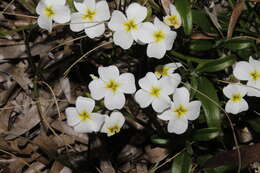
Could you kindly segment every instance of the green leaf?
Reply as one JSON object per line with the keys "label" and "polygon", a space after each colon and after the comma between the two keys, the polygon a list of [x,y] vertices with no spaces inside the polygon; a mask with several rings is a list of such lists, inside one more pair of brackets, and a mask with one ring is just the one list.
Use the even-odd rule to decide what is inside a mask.
{"label": "green leaf", "polygon": [[198,141],[208,141],[217,137],[218,135],[219,137],[220,132],[218,128],[213,127],[211,128],[206,128],[200,129],[195,131],[193,135],[193,140]]}
{"label": "green leaf", "polygon": [[254,43],[254,41],[250,39],[231,39],[233,40],[228,40],[223,42],[221,45],[223,47],[229,49],[233,51],[244,49],[252,47]]}
{"label": "green leaf", "polygon": [[260,118],[259,117],[257,118],[248,120],[248,122],[250,125],[254,130],[255,131],[258,133],[260,133]]}
{"label": "green leaf", "polygon": [[208,40],[192,40],[190,44],[190,49],[193,51],[206,51],[212,49],[214,45],[212,41]]}
{"label": "green leaf", "polygon": [[217,31],[213,26],[211,21],[210,20],[208,16],[204,11],[200,10],[192,10],[192,19],[193,23],[199,26],[204,32],[213,33],[217,33]]}
{"label": "green leaf", "polygon": [[215,127],[219,129],[220,130],[221,123],[220,116],[220,111],[218,105],[219,105],[219,101],[216,90],[214,86],[207,78],[203,77],[199,78],[199,83],[198,90],[202,93],[197,92],[197,97],[202,103],[202,107],[204,111],[208,127]]}
{"label": "green leaf", "polygon": [[182,19],[182,23],[184,28],[184,31],[186,35],[190,35],[192,31],[192,17],[190,1],[188,0],[175,0],[175,4],[178,11],[179,12]]}
{"label": "green leaf", "polygon": [[223,70],[228,67],[234,64],[236,60],[235,59],[233,56],[225,56],[223,57],[222,57],[213,61],[206,63],[201,66],[200,66],[195,70],[198,72],[215,72]]}
{"label": "green leaf", "polygon": [[158,136],[152,136],[151,138],[151,142],[155,144],[164,145],[168,144],[169,142],[170,144],[170,140],[168,139],[162,138]]}
{"label": "green leaf", "polygon": [[192,161],[191,157],[187,152],[183,152],[174,159],[171,170],[172,173],[190,173],[192,168]]}

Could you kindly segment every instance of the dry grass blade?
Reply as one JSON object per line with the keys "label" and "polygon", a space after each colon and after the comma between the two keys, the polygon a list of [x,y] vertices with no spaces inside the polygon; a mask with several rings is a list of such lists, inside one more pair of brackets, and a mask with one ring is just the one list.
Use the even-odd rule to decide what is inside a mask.
{"label": "dry grass blade", "polygon": [[15,0],[13,0],[9,3],[8,4],[8,5],[4,8],[2,12],[0,12],[0,14],[3,14],[12,4]]}
{"label": "dry grass blade", "polygon": [[2,14],[4,14],[16,16],[21,17],[32,18],[36,19],[39,17],[33,16],[32,16],[21,14],[14,13],[2,12]]}
{"label": "dry grass blade", "polygon": [[222,37],[224,37],[224,36],[221,30],[222,28],[218,21],[216,14],[211,13],[207,7],[204,7],[204,8],[206,12],[210,18],[212,22],[219,32]]}
{"label": "dry grass blade", "polygon": [[230,40],[232,37],[235,27],[235,26],[240,15],[244,9],[245,5],[245,3],[246,2],[242,1],[238,3],[234,8],[231,15],[229,22],[227,35],[227,39]]}
{"label": "dry grass blade", "polygon": [[98,46],[87,52],[83,55],[70,66],[64,73],[64,77],[66,77],[74,66],[79,62],[85,57],[94,51],[104,46],[111,44],[113,42],[109,41],[111,42],[107,42]]}

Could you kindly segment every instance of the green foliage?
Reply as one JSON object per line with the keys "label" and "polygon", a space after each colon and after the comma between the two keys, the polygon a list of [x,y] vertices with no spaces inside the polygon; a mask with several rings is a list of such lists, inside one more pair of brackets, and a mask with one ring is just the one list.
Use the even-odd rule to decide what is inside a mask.
{"label": "green foliage", "polygon": [[191,9],[190,0],[176,0],[175,3],[176,7],[180,14],[182,19],[184,31],[186,35],[190,35],[192,31],[192,16]]}
{"label": "green foliage", "polygon": [[175,158],[172,164],[171,171],[173,173],[191,173],[192,165],[192,159],[190,155],[185,151],[184,151]]}

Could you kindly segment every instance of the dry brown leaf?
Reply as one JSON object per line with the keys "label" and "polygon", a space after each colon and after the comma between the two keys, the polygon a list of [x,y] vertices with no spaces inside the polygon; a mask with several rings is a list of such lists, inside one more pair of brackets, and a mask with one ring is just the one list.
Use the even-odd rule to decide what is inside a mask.
{"label": "dry brown leaf", "polygon": [[[54,162],[51,168],[50,173],[59,173],[65,168],[62,164],[57,161],[54,161]],[[65,173],[64,171],[63,173]]]}
{"label": "dry brown leaf", "polygon": [[26,173],[39,173],[35,171],[39,171],[47,166],[45,166],[45,165],[40,162],[34,162],[30,165],[30,168],[29,168],[23,172]]}
{"label": "dry brown leaf", "polygon": [[68,78],[61,78],[60,81],[60,85],[63,92],[65,96],[69,103],[72,103],[71,89],[70,82]]}
{"label": "dry brown leaf", "polygon": [[136,172],[139,173],[147,173],[148,172],[147,165],[148,164],[137,163],[136,166]]}
{"label": "dry brown leaf", "polygon": [[146,153],[145,158],[151,163],[155,163],[160,161],[164,159],[168,156],[168,150],[164,148],[158,147],[153,148],[149,145],[145,147],[145,155]]}
{"label": "dry brown leaf", "polygon": [[228,30],[227,35],[227,39],[230,40],[232,38],[233,32],[235,28],[235,26],[240,15],[244,9],[245,7],[245,3],[246,2],[242,1],[238,3],[234,8],[231,15],[229,22]]}

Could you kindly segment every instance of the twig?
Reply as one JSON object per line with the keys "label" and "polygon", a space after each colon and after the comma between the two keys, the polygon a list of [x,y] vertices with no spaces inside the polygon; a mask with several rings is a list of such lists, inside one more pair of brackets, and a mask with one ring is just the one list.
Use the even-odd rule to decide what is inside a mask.
{"label": "twig", "polygon": [[13,15],[13,16],[24,17],[36,19],[39,17],[33,16],[32,16],[21,14],[14,13],[2,12],[2,14]]}

